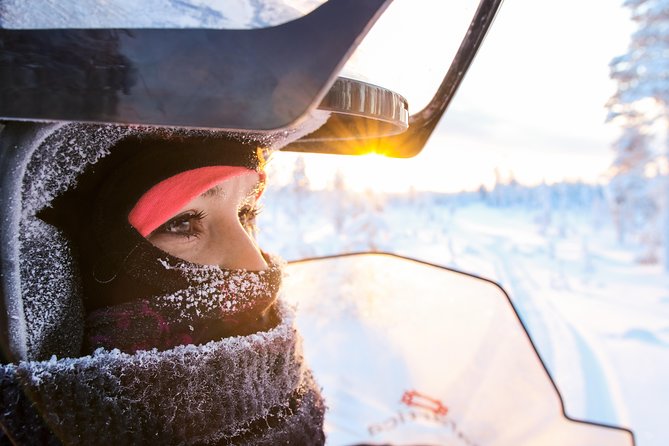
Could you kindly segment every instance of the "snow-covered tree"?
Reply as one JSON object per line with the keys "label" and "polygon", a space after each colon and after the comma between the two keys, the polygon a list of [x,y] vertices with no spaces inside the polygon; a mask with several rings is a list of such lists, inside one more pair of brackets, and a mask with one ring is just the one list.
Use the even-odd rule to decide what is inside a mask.
{"label": "snow-covered tree", "polygon": [[292,181],[290,184],[290,191],[293,195],[292,202],[294,208],[293,211],[297,222],[299,222],[301,217],[304,212],[305,208],[310,197],[310,183],[306,171],[306,164],[303,156],[301,155],[296,158],[293,166]]}
{"label": "snow-covered tree", "polygon": [[338,234],[342,234],[344,230],[344,226],[348,217],[349,207],[348,192],[343,172],[338,168],[333,179],[332,190],[332,199],[330,200],[333,225],[336,233]]}
{"label": "snow-covered tree", "polygon": [[626,114],[628,109],[643,106],[648,112],[652,107],[658,118],[666,118],[666,109],[669,104],[669,90],[666,85],[669,80],[669,58],[667,54],[669,47],[669,0],[625,0],[623,5],[631,10],[632,19],[638,24],[637,30],[632,36],[627,53],[612,60],[610,64],[611,70],[611,76],[619,85],[609,107],[612,115]]}
{"label": "snow-covered tree", "polygon": [[535,222],[537,223],[540,234],[546,237],[554,219],[553,214],[553,210],[552,193],[551,189],[544,180],[541,185],[538,186],[537,191],[538,196],[537,215],[535,218]]}
{"label": "snow-covered tree", "polygon": [[642,115],[630,111],[623,123],[622,133],[614,145],[617,154],[612,167],[613,176],[609,188],[615,225],[617,230],[619,242],[625,243],[628,236],[645,237],[649,232],[660,231],[654,223],[657,219],[659,210],[657,200],[652,191],[651,184],[646,175],[646,170],[653,160],[654,156],[649,143],[648,126]]}
{"label": "snow-covered tree", "polygon": [[299,189],[305,190],[310,188],[310,183],[308,177],[306,173],[306,164],[303,156],[299,155],[296,159],[294,164],[293,171],[293,186]]}
{"label": "snow-covered tree", "polygon": [[[629,229],[636,230],[640,241],[656,245],[660,231],[649,234],[660,213],[660,203],[668,201],[657,195],[657,188],[648,186],[647,166],[662,156],[667,156],[666,133],[669,126],[669,0],[625,0],[623,5],[631,10],[632,19],[639,25],[636,32],[632,35],[627,53],[612,60],[610,64],[611,78],[617,82],[617,91],[607,105],[609,110],[609,120],[620,123],[623,133],[614,145],[617,155],[613,168],[614,177],[612,183],[615,218],[622,238]],[[666,268],[669,272],[669,206],[665,206],[665,221],[664,230]],[[662,134],[658,140],[664,141],[665,149],[654,151],[651,142],[658,139],[656,134],[659,130]],[[665,196],[669,194],[669,183],[661,189]]]}
{"label": "snow-covered tree", "polygon": [[375,192],[369,189],[362,194],[356,194],[356,207],[359,211],[347,223],[346,230],[348,242],[345,247],[348,251],[376,251],[383,250],[386,243],[388,227],[384,218],[385,199],[379,194],[373,193]]}
{"label": "snow-covered tree", "polygon": [[294,236],[292,250],[298,254],[298,257],[309,257],[315,255],[313,248],[305,238],[307,234],[307,230],[310,224],[307,220],[309,213],[308,211],[312,206],[311,202],[313,198],[310,188],[310,184],[307,172],[305,158],[301,155],[296,158],[294,163],[292,175],[293,179],[288,189],[292,209],[289,212],[291,222],[295,229],[293,232]]}

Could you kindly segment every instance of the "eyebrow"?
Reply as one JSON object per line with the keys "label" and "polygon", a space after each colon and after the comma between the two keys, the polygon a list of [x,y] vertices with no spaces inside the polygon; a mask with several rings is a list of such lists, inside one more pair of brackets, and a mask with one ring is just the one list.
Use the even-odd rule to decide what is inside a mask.
{"label": "eyebrow", "polygon": [[[204,192],[200,196],[203,198],[216,197],[226,195],[220,183]],[[245,198],[245,200],[255,196],[258,189],[260,185],[260,182],[257,182],[249,191]]]}
{"label": "eyebrow", "polygon": [[201,197],[205,198],[217,196],[223,196],[224,194],[223,188],[222,188],[220,184],[209,189],[201,194]]}

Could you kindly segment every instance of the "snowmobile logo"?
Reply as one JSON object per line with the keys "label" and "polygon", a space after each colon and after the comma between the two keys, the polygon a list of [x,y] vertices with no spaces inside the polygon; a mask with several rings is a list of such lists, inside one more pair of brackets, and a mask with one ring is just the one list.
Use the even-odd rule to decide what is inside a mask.
{"label": "snowmobile logo", "polygon": [[436,415],[446,416],[448,412],[448,408],[440,401],[418,392],[414,390],[404,392],[401,402],[410,407],[417,407],[429,410]]}
{"label": "snowmobile logo", "polygon": [[447,416],[449,409],[442,401],[419,392],[415,390],[404,391],[400,402],[410,408],[408,409],[400,410],[390,417],[378,423],[372,423],[367,426],[368,431],[371,436],[379,435],[390,432],[396,429],[402,429],[403,425],[410,425],[414,423],[421,424],[425,422],[432,423],[442,426],[448,430],[459,440],[459,444],[469,446],[479,446],[463,432],[462,432],[454,420]]}

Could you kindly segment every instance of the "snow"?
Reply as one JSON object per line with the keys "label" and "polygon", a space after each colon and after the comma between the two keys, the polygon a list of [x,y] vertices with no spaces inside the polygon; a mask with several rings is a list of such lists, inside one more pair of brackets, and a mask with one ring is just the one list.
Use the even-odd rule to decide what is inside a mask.
{"label": "snow", "polygon": [[231,315],[246,310],[261,301],[271,302],[278,289],[282,274],[283,260],[272,258],[268,269],[259,271],[235,270],[224,270],[215,265],[200,265],[178,261],[172,265],[169,260],[159,259],[165,269],[175,270],[182,274],[188,283],[187,287],[171,294],[159,296],[154,296],[151,300],[155,305],[174,311],[178,316],[177,320],[185,320],[194,321],[204,317],[219,317]]}
{"label": "snow", "polygon": [[[357,194],[344,190],[307,191],[295,187],[269,188],[265,194],[264,210],[259,219],[259,244],[265,249],[291,259],[373,249],[392,252],[451,267],[495,280],[507,291],[564,398],[566,412],[570,417],[632,428],[639,446],[658,446],[666,444],[669,434],[666,417],[669,412],[669,325],[669,275],[664,273],[660,264],[638,264],[635,240],[620,245],[599,187],[556,185],[546,187],[545,195],[559,198],[545,205],[532,199],[530,190],[523,200],[495,200],[494,194],[472,193],[450,196],[433,193],[386,195],[373,191]],[[359,223],[362,213],[370,220],[365,236]]]}

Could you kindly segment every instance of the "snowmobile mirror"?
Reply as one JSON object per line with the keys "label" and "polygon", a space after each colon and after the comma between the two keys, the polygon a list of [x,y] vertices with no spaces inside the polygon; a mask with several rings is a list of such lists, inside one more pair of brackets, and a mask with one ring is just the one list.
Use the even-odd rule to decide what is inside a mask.
{"label": "snowmobile mirror", "polygon": [[387,136],[401,133],[408,128],[408,101],[399,94],[385,88],[357,80],[339,76],[320,104],[318,109],[330,112],[330,117],[325,125],[299,140],[303,144],[309,141],[327,150],[327,142],[349,139],[356,139],[363,133],[369,136]]}
{"label": "snowmobile mirror", "polygon": [[286,128],[297,122],[325,98],[338,73],[357,45],[391,0],[330,0],[303,17],[277,26],[253,29],[0,29],[0,118],[16,120],[124,123],[237,130],[269,131]]}
{"label": "snowmobile mirror", "polygon": [[[457,51],[438,89],[427,106],[409,117],[408,130],[404,132],[386,133],[382,132],[382,124],[376,120],[349,114],[333,113],[329,120],[316,132],[306,136],[282,149],[287,151],[358,155],[374,153],[392,157],[404,158],[416,156],[423,148],[453,98],[491,25],[503,0],[481,0]],[[421,42],[420,44],[437,44],[439,42]]]}

